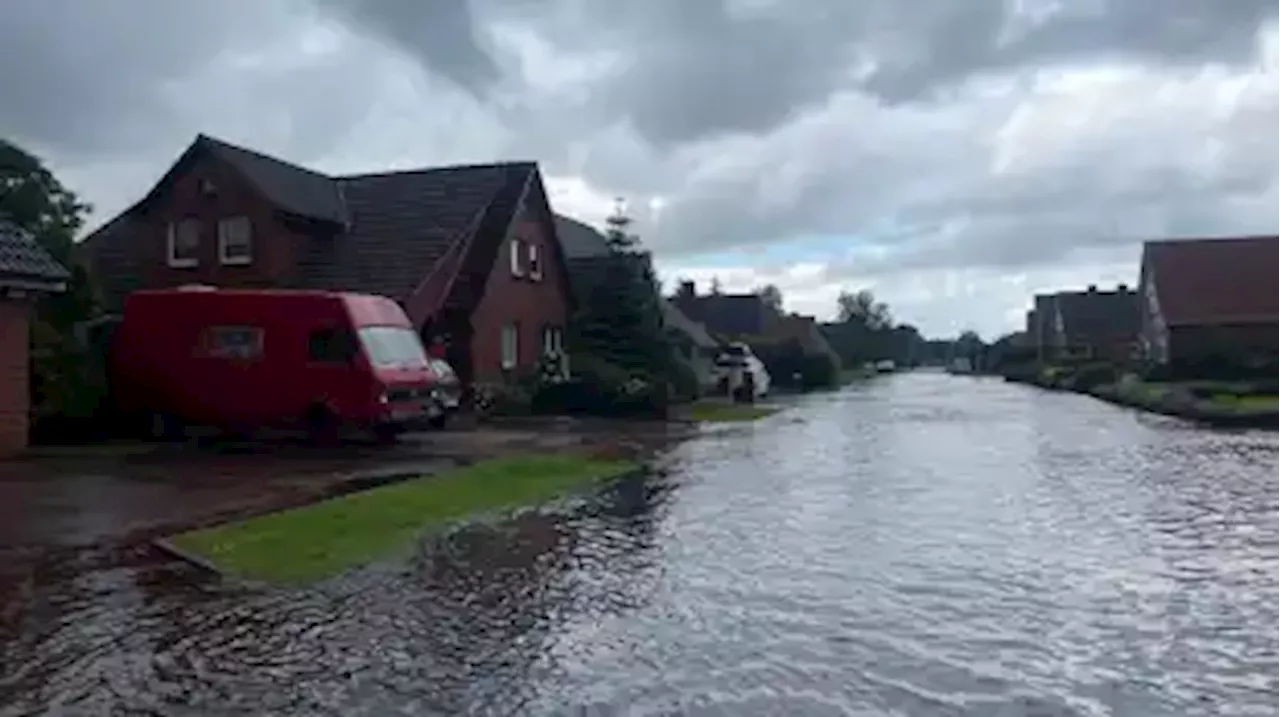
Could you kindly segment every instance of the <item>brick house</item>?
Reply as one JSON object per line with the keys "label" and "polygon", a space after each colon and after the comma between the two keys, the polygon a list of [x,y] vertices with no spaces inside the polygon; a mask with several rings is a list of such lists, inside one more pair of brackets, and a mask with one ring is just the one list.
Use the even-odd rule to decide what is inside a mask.
{"label": "brick house", "polygon": [[1100,290],[1091,284],[1085,292],[1062,292],[1054,295],[1050,307],[1050,321],[1042,329],[1041,338],[1053,360],[1103,360],[1119,363],[1126,363],[1135,357],[1140,326],[1140,312],[1137,292],[1122,283],[1113,291]]}
{"label": "brick house", "polygon": [[1224,359],[1246,363],[1275,363],[1277,354],[1277,290],[1280,241],[1275,235],[1234,238],[1150,241],[1143,245],[1140,287],[1141,330],[1140,341],[1143,358],[1157,364],[1195,364],[1208,360]]}
{"label": "brick house", "polygon": [[534,367],[544,350],[561,347],[570,305],[566,267],[540,171],[533,161],[338,176],[323,174],[200,134],[139,202],[84,239],[79,256],[95,279],[107,307],[116,307],[131,290],[197,283],[226,287],[303,288],[381,294],[399,301],[426,339],[448,336],[449,358],[465,382],[498,382]]}
{"label": "brick house", "polygon": [[71,274],[49,255],[30,233],[13,224],[0,219],[0,456],[11,456],[26,447],[28,436],[30,401],[30,365],[29,361],[30,331],[29,321],[32,300],[44,293],[64,291]]}

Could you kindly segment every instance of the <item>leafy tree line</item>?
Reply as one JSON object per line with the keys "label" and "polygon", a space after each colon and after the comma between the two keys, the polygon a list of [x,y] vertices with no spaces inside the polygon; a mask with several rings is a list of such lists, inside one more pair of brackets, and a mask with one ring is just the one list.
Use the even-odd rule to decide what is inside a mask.
{"label": "leafy tree line", "polygon": [[100,366],[82,351],[75,338],[75,325],[98,314],[98,310],[86,271],[73,259],[74,239],[91,207],[62,184],[39,158],[7,140],[0,139],[0,218],[30,232],[52,257],[73,273],[66,292],[39,297],[31,322],[31,409],[35,433],[61,423],[53,432],[63,429],[66,419],[83,421],[94,416],[105,393],[105,382]]}

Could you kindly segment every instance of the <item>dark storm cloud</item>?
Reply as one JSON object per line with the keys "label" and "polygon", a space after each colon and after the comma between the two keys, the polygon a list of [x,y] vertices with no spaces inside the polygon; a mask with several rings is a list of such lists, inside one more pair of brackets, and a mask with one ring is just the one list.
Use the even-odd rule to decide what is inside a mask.
{"label": "dark storm cloud", "polygon": [[315,0],[319,8],[334,12],[368,31],[385,38],[419,58],[435,72],[474,92],[482,93],[499,79],[499,71],[487,48],[483,45],[468,0],[423,0],[416,2],[401,0]]}
{"label": "dark storm cloud", "polygon": [[164,86],[204,66],[215,56],[270,29],[270,23],[254,22],[218,3],[176,2],[169,0],[131,0],[127,2],[77,2],[69,0],[5,3],[0,28],[0,133],[69,153],[116,152],[153,141],[156,130],[174,122],[176,113],[163,102]]}
{"label": "dark storm cloud", "polygon": [[[924,99],[982,73],[1037,66],[1058,61],[1098,61],[1120,58],[1163,65],[1248,61],[1257,29],[1277,16],[1277,4],[1268,0],[1076,0],[1072,2],[985,0],[819,0],[763,3],[657,0],[636,3],[509,0],[480,0],[476,5],[493,18],[513,14],[537,27],[562,49],[614,49],[622,55],[625,68],[596,87],[598,101],[633,124],[653,144],[664,147],[726,132],[768,130],[856,79],[866,91],[890,103]],[[429,4],[414,0],[316,0],[322,4],[341,3],[362,24],[416,53],[425,63],[477,90],[493,76],[495,61],[474,39],[479,34],[460,0]],[[437,38],[436,26],[452,32],[448,39]]]}

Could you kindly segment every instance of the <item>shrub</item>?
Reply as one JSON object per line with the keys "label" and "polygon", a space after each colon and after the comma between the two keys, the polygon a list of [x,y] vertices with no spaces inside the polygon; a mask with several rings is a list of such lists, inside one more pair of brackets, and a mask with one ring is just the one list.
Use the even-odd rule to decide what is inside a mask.
{"label": "shrub", "polygon": [[557,413],[608,416],[643,416],[666,417],[673,391],[670,384],[664,381],[655,381],[639,373],[633,373],[600,358],[588,355],[574,357],[572,364],[572,375],[567,381],[542,386],[533,399],[534,411],[541,413]]}
{"label": "shrub", "polygon": [[1113,365],[1106,363],[1091,363],[1079,367],[1069,379],[1071,387],[1080,390],[1089,390],[1102,385],[1114,383],[1119,380],[1119,370]]}

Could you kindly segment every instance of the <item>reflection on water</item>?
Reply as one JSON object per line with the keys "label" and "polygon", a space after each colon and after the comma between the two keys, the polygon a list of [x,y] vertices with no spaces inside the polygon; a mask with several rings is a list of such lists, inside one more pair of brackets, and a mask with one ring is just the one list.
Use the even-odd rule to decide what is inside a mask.
{"label": "reflection on water", "polygon": [[0,637],[0,715],[65,707],[67,714],[151,713],[158,714],[971,714],[1105,715],[1275,714],[1277,695],[1277,435],[1204,431],[1074,397],[973,379],[919,375],[875,381],[838,394],[813,398],[760,424],[718,431],[673,450],[660,473],[632,478],[561,508],[468,525],[425,541],[411,557],[361,570],[308,590],[263,590],[223,588],[141,550],[49,555]]}

